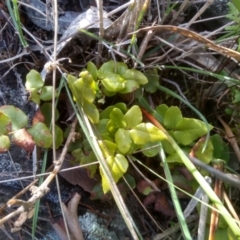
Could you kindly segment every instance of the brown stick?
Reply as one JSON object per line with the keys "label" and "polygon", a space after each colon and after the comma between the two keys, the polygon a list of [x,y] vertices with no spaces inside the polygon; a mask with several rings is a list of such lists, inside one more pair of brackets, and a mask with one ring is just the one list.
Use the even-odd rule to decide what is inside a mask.
{"label": "brown stick", "polygon": [[[30,212],[34,207],[34,205],[38,199],[42,198],[49,190],[48,186],[55,177],[56,175],[59,171],[61,167],[63,161],[67,152],[68,147],[72,140],[75,134],[75,130],[77,123],[77,117],[72,124],[71,130],[68,136],[67,140],[60,156],[58,160],[54,162],[54,168],[53,170],[45,180],[39,187],[33,186],[30,190],[32,191],[33,195],[27,202],[20,200],[16,202],[21,203],[21,206],[13,212],[9,214],[1,219],[0,220],[0,225],[4,223],[14,217],[24,212]],[[11,206],[12,206],[12,202],[11,201],[7,203]]]}
{"label": "brown stick", "polygon": [[187,29],[175,26],[169,25],[156,25],[158,26],[153,26],[140,29],[139,30],[132,33],[130,34],[133,34],[144,31],[151,31],[149,30],[158,31],[169,31],[177,33],[190,39],[192,39],[198,42],[203,44],[217,52],[223,55],[234,58],[239,61],[240,61],[240,53],[229,48],[224,47],[216,44],[210,40],[204,37],[197,33]]}

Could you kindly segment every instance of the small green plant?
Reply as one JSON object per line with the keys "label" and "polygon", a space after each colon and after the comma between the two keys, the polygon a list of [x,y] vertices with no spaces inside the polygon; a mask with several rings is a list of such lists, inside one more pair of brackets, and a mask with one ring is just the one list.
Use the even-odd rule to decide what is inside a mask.
{"label": "small green plant", "polygon": [[240,2],[237,0],[231,0],[232,2],[232,3],[238,11],[239,13],[240,11]]}
{"label": "small green plant", "polygon": [[49,130],[45,124],[38,118],[38,114],[34,116],[31,127],[28,124],[28,118],[26,114],[21,110],[13,106],[9,105],[5,105],[0,108],[0,149],[0,153],[4,152],[9,150],[11,142],[10,139],[11,137],[12,142],[19,146],[23,148],[28,152],[32,152],[35,145],[43,148],[47,148],[51,147],[52,143],[52,136]]}
{"label": "small green plant", "polygon": [[[187,156],[189,154],[198,158],[207,163],[218,157],[224,158],[224,145],[219,136],[215,135],[209,138],[205,137],[213,127],[205,121],[201,121],[197,119],[183,117],[180,109],[175,106],[168,107],[167,105],[162,104],[153,109],[147,106],[151,113],[135,104],[128,107],[124,102],[118,102],[103,109],[103,104],[105,101],[105,96],[110,97],[118,94],[122,95],[134,92],[141,87],[145,87],[145,91],[152,93],[160,88],[158,77],[152,78],[153,75],[157,75],[157,69],[147,71],[146,75],[137,70],[129,69],[125,63],[110,61],[103,64],[98,70],[92,62],[88,63],[87,68],[80,73],[78,78],[69,74],[67,77],[69,87],[72,93],[74,101],[79,109],[80,116],[86,115],[93,125],[94,132],[94,136],[113,179],[116,183],[121,184],[121,177],[131,179],[131,186],[136,186],[134,178],[127,173],[129,168],[129,159],[134,159],[133,155],[138,151],[149,158],[154,157],[163,150],[167,155],[166,160],[170,165],[182,163],[192,172],[199,185],[202,180],[202,176],[196,169],[194,172]],[[71,143],[68,150],[75,158],[75,160],[81,164],[91,163],[96,161],[96,156],[90,143],[89,135],[86,139],[81,128],[77,130],[80,132],[80,138],[75,138],[75,142]],[[51,88],[46,89],[41,78],[40,74],[35,71],[31,71],[27,76],[26,87],[30,94],[30,98],[37,103],[51,99],[50,94]],[[41,111],[46,116],[45,120],[40,113],[37,113],[33,121],[33,129],[28,130],[32,137],[42,145],[41,136],[34,128],[41,132],[51,121],[51,113],[52,105],[46,101],[40,107]],[[100,173],[102,182],[101,183],[103,193],[107,193],[111,188],[107,175],[105,175],[105,170],[100,163],[100,167],[97,165],[91,165],[87,167],[88,173],[90,177],[94,178]],[[212,192],[212,189],[204,186],[213,200],[218,200]],[[92,192],[96,196],[102,197],[97,185]],[[224,211],[225,208],[219,203],[217,207]],[[64,135],[67,138],[69,130],[66,128]],[[152,123],[144,121],[144,116],[149,119]],[[56,110],[56,120],[60,114]],[[6,127],[8,122],[3,117]],[[144,192],[147,196],[152,191]],[[34,127],[38,124],[44,124],[39,127]],[[63,135],[60,139],[60,143],[63,141]],[[144,96],[141,96],[138,102],[143,103],[140,99]],[[154,83],[147,85],[148,81]]]}
{"label": "small green plant", "polygon": [[[37,71],[33,70],[32,70],[27,74],[26,79],[25,87],[29,94],[29,99],[39,105],[40,101],[44,101],[40,108],[41,112],[37,113],[40,115],[43,114],[42,120],[47,127],[49,128],[51,127],[52,109],[52,104],[47,101],[53,100],[52,99],[53,86],[45,86],[41,76]],[[55,141],[56,149],[60,147],[63,141],[63,132],[59,126],[55,124],[55,131],[56,137]],[[59,113],[57,109],[55,109],[55,117],[56,121],[57,121],[59,117]],[[55,91],[55,98],[57,95],[57,91]]]}
{"label": "small green plant", "polygon": [[[113,96],[116,94],[123,94],[132,93],[140,87],[144,86],[146,91],[155,92],[159,84],[159,78],[150,79],[152,75],[157,75],[156,69],[149,70],[144,74],[137,70],[129,69],[125,63],[110,61],[103,64],[98,70],[92,62],[87,63],[87,68],[80,73],[78,78],[72,75],[67,76],[69,86],[77,106],[81,108],[95,126],[98,143],[114,179],[116,183],[127,171],[129,167],[127,156],[128,156],[140,151],[147,157],[155,157],[159,152],[160,142],[167,156],[167,161],[173,163],[182,163],[181,159],[168,141],[165,133],[151,123],[143,121],[143,114],[141,108],[137,105],[128,108],[126,104],[121,102],[109,106],[103,110],[98,105],[104,101],[105,96]],[[195,156],[200,158],[208,164],[213,158],[214,148],[215,146],[210,139],[205,147],[205,139],[203,136],[213,127],[197,119],[183,117],[180,109],[175,106],[169,107],[165,104],[161,104],[156,108],[155,112],[166,130],[171,136],[188,155],[194,149]],[[51,100],[51,96],[52,88],[44,86],[43,80],[38,72],[32,70],[27,76],[26,87],[30,94],[30,99],[37,103],[42,100],[46,101]],[[76,159],[82,164],[90,163],[95,161],[95,156],[90,147],[86,139],[81,139],[71,144],[69,150]],[[51,111],[52,107],[51,103],[45,102],[40,107],[41,111],[45,117],[42,121],[48,126],[50,126],[51,120]],[[100,166],[103,190],[105,194],[110,189]],[[93,165],[88,167],[89,177],[94,177],[97,170],[97,165]],[[62,133],[57,135],[58,147],[63,142],[62,130],[56,126],[57,132]],[[148,85],[148,81],[156,82],[156,86]],[[56,120],[60,115],[56,109]],[[67,129],[64,136],[67,137]]]}
{"label": "small green plant", "polygon": [[73,95],[75,100],[79,107],[82,107],[86,115],[88,116],[92,123],[98,123],[99,119],[99,113],[97,108],[94,102],[97,96],[112,96],[118,93],[124,94],[133,92],[137,89],[142,85],[146,84],[148,80],[144,74],[137,70],[129,69],[125,63],[110,61],[105,63],[101,66],[99,70],[96,67],[92,62],[88,62],[87,69],[80,73],[79,78],[77,78],[71,75],[68,75],[68,83]]}
{"label": "small green plant", "polygon": [[[233,35],[237,35],[238,37],[240,30],[240,17],[239,19],[240,13],[240,6],[239,1],[235,0],[232,0],[232,3],[228,1],[229,13],[225,16],[229,19],[235,23],[236,24],[230,25],[232,26],[227,26],[225,29],[229,31],[231,36]],[[239,37],[237,41],[238,43],[238,49],[236,50],[240,51],[240,42]]]}
{"label": "small green plant", "polygon": [[[99,111],[96,105],[96,98],[103,95],[112,96],[118,93],[123,94],[132,92],[148,82],[146,76],[142,73],[136,70],[128,69],[125,63],[110,61],[101,66],[99,71],[93,63],[88,63],[87,69],[81,72],[78,79],[72,75],[68,75],[68,83],[73,95],[73,97],[79,107],[82,107],[85,113],[96,127],[96,134],[98,142],[113,177],[116,182],[127,172],[129,165],[126,157],[140,151],[148,157],[154,157],[159,153],[160,141],[165,151],[169,156],[169,161],[173,158],[176,163],[181,161],[174,150],[168,142],[165,133],[151,123],[143,121],[143,115],[139,106],[134,105],[129,109],[125,103],[119,102],[117,104],[108,106],[105,110]],[[205,123],[197,119],[189,118],[184,118],[178,107],[168,107],[163,104],[156,108],[157,113],[163,120],[163,125],[178,144],[191,149],[195,141],[205,135],[212,126],[207,127]],[[89,163],[94,161],[94,154],[88,150],[86,155],[82,149],[74,149],[73,153],[81,163]],[[205,154],[206,163],[212,160],[213,147],[210,140],[205,150],[210,154]],[[110,189],[100,166],[100,172],[102,180],[102,186],[105,193]],[[95,165],[94,167],[88,167],[90,176],[94,176],[97,169]],[[198,149],[200,154],[204,144]],[[155,91],[155,89],[150,89],[150,91]]]}
{"label": "small green plant", "polygon": [[[160,143],[161,141],[165,152],[169,154],[168,159],[169,162],[182,163],[182,162],[178,155],[167,141],[165,133],[150,123],[143,122],[143,117],[142,112],[139,106],[135,105],[128,109],[125,103],[118,103],[108,107],[100,113],[100,119],[96,125],[96,136],[98,136],[98,143],[108,164],[108,166],[116,182],[125,174],[128,168],[128,162],[126,157],[140,151],[147,157],[155,157],[159,152]],[[162,109],[166,110],[163,118],[165,123],[164,126],[167,127],[169,132],[178,143],[185,146],[189,153],[194,145],[198,146],[195,156],[198,157],[203,156],[203,160],[208,163],[213,159],[213,146],[210,140],[204,153],[202,153],[204,141],[202,141],[195,143],[195,141],[207,133],[206,125],[202,121],[191,118],[183,118],[178,107],[171,107],[169,108],[165,105],[161,105],[156,109],[163,114]],[[91,163],[96,160],[94,156],[86,142],[81,145],[86,150],[78,149],[74,149],[72,153],[81,164]],[[105,194],[110,189],[100,168],[103,190]],[[91,177],[93,177],[97,170],[96,166],[90,166],[88,169]],[[178,116],[177,121],[173,122],[172,114]]]}
{"label": "small green plant", "polygon": [[[44,86],[44,82],[42,79],[41,74],[34,70],[32,70],[27,74],[26,78],[26,82],[25,85],[26,89],[29,93],[30,94],[29,99],[37,104],[39,104],[41,100],[44,101],[50,101],[52,98],[52,86]],[[55,93],[55,98],[57,94],[58,93]]]}
{"label": "small green plant", "polygon": [[[111,106],[101,113],[101,118],[97,126],[97,130],[101,133],[100,138],[98,142],[106,160],[108,164],[110,170],[116,182],[121,178],[128,168],[128,162],[125,156],[133,154],[136,151],[141,150],[155,146],[162,140],[166,138],[165,134],[151,123],[144,123],[141,110],[138,106],[134,105],[128,110],[121,109],[115,106]],[[100,168],[100,172],[102,177],[102,184],[104,192],[108,192],[109,188]],[[149,156],[152,153],[153,149],[150,151],[144,153]],[[120,104],[117,105],[121,106]]]}

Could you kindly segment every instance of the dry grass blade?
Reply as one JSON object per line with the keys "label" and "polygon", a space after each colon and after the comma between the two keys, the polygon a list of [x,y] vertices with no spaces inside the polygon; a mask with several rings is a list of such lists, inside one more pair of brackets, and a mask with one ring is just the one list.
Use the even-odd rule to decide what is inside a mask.
{"label": "dry grass blade", "polygon": [[202,201],[206,204],[201,204],[200,212],[200,216],[198,230],[198,240],[202,240],[205,239],[205,234],[207,218],[208,207],[207,206],[209,202],[209,196],[208,198],[207,194],[203,194],[205,195],[202,197]]}
{"label": "dry grass blade", "polygon": [[189,28],[195,21],[195,20],[199,18],[204,11],[215,1],[213,0],[207,0],[207,1],[204,5],[191,20],[186,24],[185,28]]}
{"label": "dry grass blade", "polygon": [[[104,35],[104,31],[103,16],[103,4],[102,0],[98,0],[97,3],[98,7],[98,11],[99,25],[99,36],[101,39]],[[101,42],[99,42],[98,47],[98,56],[96,62],[97,66],[101,65],[100,64],[100,57],[102,53],[103,46]]]}
{"label": "dry grass blade", "polygon": [[224,188],[223,193],[223,198],[229,210],[234,218],[238,221],[238,225],[240,226],[240,219],[233,206]]}
{"label": "dry grass blade", "polygon": [[180,14],[186,10],[191,3],[190,4],[191,0],[184,0],[180,7],[179,6],[179,10],[174,14],[172,19],[171,20],[170,24],[173,24],[177,19],[180,15]]}
{"label": "dry grass blade", "polygon": [[[87,128],[85,133],[88,138],[90,144],[98,160],[102,170],[107,180],[110,187],[111,192],[116,203],[129,230],[131,234],[133,239],[136,240],[140,238],[140,235],[136,226],[128,209],[115,182],[104,157],[101,149],[100,148],[89,120],[85,114],[84,115],[83,109],[79,109],[85,123],[86,128]],[[79,119],[81,122],[80,118]]]}
{"label": "dry grass blade", "polygon": [[197,33],[190,30],[175,26],[167,25],[158,25],[160,26],[156,26],[143,28],[133,33],[140,33],[138,32],[153,30],[162,32],[163,31],[169,31],[180,34],[190,39],[192,39],[198,42],[203,44],[217,52],[225,56],[231,57],[239,61],[240,61],[240,53],[231,49],[224,47],[220,46],[216,44],[210,40],[204,37]]}

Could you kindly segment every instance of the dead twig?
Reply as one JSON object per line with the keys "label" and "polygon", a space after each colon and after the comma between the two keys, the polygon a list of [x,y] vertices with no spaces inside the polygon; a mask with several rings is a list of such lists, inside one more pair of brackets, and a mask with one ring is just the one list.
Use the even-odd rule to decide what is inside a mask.
{"label": "dead twig", "polygon": [[1,205],[0,212],[1,214],[5,208],[9,205],[11,204],[12,205],[18,205],[15,202],[17,199],[19,197],[29,190],[32,186],[38,182],[38,179],[35,179],[34,181],[27,186],[13,197],[7,202],[9,203],[7,203],[2,206]]}
{"label": "dead twig", "polygon": [[77,209],[81,197],[77,192],[69,202],[67,206],[63,203],[61,203],[63,211],[67,221],[67,224],[74,239],[80,240],[84,240],[83,234],[78,220]]}
{"label": "dead twig", "polygon": [[225,190],[223,190],[223,198],[225,202],[227,207],[231,213],[232,215],[238,222],[237,222],[240,227],[239,221],[240,223],[240,219],[233,206],[228,196],[229,195],[227,195]]}
{"label": "dead twig", "polygon": [[[16,199],[15,203],[18,205],[20,204],[20,208],[19,206],[15,211],[0,219],[0,225],[20,214],[19,218],[17,219],[14,225],[16,228],[17,226],[18,230],[28,217],[31,217],[31,213],[37,200],[43,197],[49,190],[48,186],[55,177],[61,168],[62,163],[64,160],[69,145],[74,137],[75,133],[75,129],[77,124],[77,120],[76,118],[72,124],[71,130],[64,147],[60,156],[58,160],[54,161],[54,168],[53,170],[45,180],[39,187],[35,186],[31,186],[30,191],[31,191],[33,196],[27,201],[19,200]],[[7,203],[8,207],[16,205],[11,201]]]}

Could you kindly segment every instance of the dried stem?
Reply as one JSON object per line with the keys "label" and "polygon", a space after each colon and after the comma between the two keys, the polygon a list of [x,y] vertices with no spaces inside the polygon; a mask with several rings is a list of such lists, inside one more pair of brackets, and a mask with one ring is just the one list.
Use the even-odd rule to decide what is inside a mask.
{"label": "dried stem", "polygon": [[[33,196],[27,201],[26,202],[21,200],[17,201],[16,200],[16,204],[21,204],[21,206],[13,212],[4,217],[4,218],[0,219],[0,225],[4,223],[14,217],[20,214],[25,212],[29,213],[34,207],[34,205],[38,199],[42,198],[49,190],[48,186],[55,177],[61,168],[61,166],[67,152],[68,147],[72,140],[75,134],[75,129],[77,124],[77,120],[76,118],[72,124],[71,130],[64,147],[60,156],[58,160],[54,162],[54,169],[41,185],[39,186],[40,187],[32,186],[30,190],[32,191]],[[8,206],[12,206],[14,205],[12,201],[9,201],[11,202],[7,202]]]}

